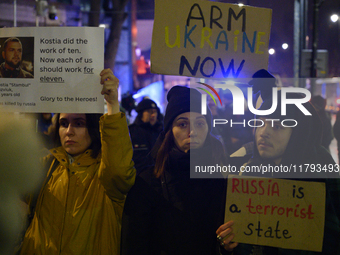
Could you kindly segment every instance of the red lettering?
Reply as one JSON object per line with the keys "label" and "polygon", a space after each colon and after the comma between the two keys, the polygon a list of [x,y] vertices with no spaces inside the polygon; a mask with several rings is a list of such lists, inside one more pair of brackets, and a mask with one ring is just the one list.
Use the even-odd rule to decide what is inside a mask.
{"label": "red lettering", "polygon": [[251,199],[249,199],[249,205],[245,206],[249,208],[249,212],[253,214],[255,214],[255,212],[252,212],[251,209],[255,207],[251,205]]}
{"label": "red lettering", "polygon": [[268,180],[268,184],[269,182],[268,187],[267,195],[269,196],[270,194],[270,184],[271,180]]}
{"label": "red lettering", "polygon": [[266,205],[264,209],[264,214],[265,216],[267,212],[267,208],[270,208],[270,205]]}
{"label": "red lettering", "polygon": [[[242,178],[242,192],[248,194],[249,194],[249,189],[248,182],[250,181],[246,180],[245,182],[245,185],[244,185],[244,181]],[[245,191],[245,187],[244,186],[246,186],[246,190]]]}
{"label": "red lettering", "polygon": [[275,194],[277,194],[278,198],[279,196],[279,186],[277,182],[274,182],[273,186],[272,187],[272,196]]}
{"label": "red lettering", "polygon": [[[277,213],[279,214],[277,215],[283,215],[285,211],[283,207],[281,207],[279,208]],[[280,213],[280,210],[282,210],[282,213]]]}
{"label": "red lettering", "polygon": [[262,185],[262,183],[265,181],[262,180],[260,181],[259,182],[259,187],[261,188],[262,192],[263,193],[259,193],[259,195],[263,195],[264,193],[264,189]]}
{"label": "red lettering", "polygon": [[[263,205],[257,204],[259,205],[253,205],[252,202],[251,198],[249,198],[249,204],[247,205],[246,206],[251,214],[262,214],[267,215],[267,214],[284,216],[288,218],[290,217],[294,217],[303,219],[307,217],[308,214],[308,219],[314,219],[314,214],[315,214],[312,210],[312,205],[308,205],[308,209],[304,208],[301,208],[301,211],[300,209],[300,205],[298,204],[295,205],[295,208],[289,207],[280,207],[272,205]],[[300,211],[300,215],[299,213],[299,209]]]}
{"label": "red lettering", "polygon": [[259,210],[262,210],[262,206],[261,205],[257,205],[256,208],[256,210],[258,214],[262,214],[263,213]]}
{"label": "red lettering", "polygon": [[297,208],[299,207],[299,203],[298,205],[297,203],[296,208],[294,211],[294,215],[295,217],[299,217],[300,216],[296,214],[297,212]]}
{"label": "red lettering", "polygon": [[251,183],[251,185],[254,189],[254,191],[251,191],[251,194],[256,194],[257,193],[257,189],[256,185],[253,184],[256,183],[256,180],[252,180]]}
{"label": "red lettering", "polygon": [[[285,209],[283,207],[279,207],[281,208],[277,209],[277,214],[280,215],[284,214],[285,213]],[[282,208],[282,213],[280,213],[280,211]]]}
{"label": "red lettering", "polygon": [[312,211],[312,205],[309,205],[307,215],[308,215],[308,219],[313,219],[315,218],[311,216],[314,215],[314,213]]}
{"label": "red lettering", "polygon": [[293,213],[293,208],[287,208],[286,214],[288,218],[289,216],[289,212],[292,211]]}
{"label": "red lettering", "polygon": [[279,207],[275,206],[272,206],[271,215],[273,215],[275,209]]}
{"label": "red lettering", "polygon": [[[271,183],[272,181],[273,180],[268,180],[266,188],[265,187],[266,181],[264,180],[260,180],[256,179],[248,180],[243,179],[233,178],[232,183],[232,193],[233,193],[254,194],[263,195],[265,194],[269,196],[273,196],[275,195],[280,196],[279,188],[279,184],[276,182]],[[239,186],[241,185],[242,187]]]}
{"label": "red lettering", "polygon": [[232,192],[233,194],[235,189],[238,193],[240,193],[238,189],[237,188],[238,184],[239,186],[239,179],[235,178],[233,178],[232,181]]}

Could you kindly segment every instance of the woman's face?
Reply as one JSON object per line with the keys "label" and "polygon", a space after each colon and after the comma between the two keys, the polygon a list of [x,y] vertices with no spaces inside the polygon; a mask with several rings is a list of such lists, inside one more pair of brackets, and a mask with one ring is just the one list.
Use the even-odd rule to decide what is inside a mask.
{"label": "woman's face", "polygon": [[204,143],[208,133],[208,125],[204,116],[199,113],[193,112],[187,112],[181,114],[177,116],[173,122],[172,126],[172,130],[176,146],[182,151],[186,153],[190,149],[196,149],[202,147]]}
{"label": "woman's face", "polygon": [[87,150],[90,146],[92,141],[90,136],[88,132],[88,129],[86,125],[86,114],[73,114],[61,113],[58,121],[60,126],[59,131],[60,141],[62,146],[66,151],[69,154],[74,157],[78,156]]}

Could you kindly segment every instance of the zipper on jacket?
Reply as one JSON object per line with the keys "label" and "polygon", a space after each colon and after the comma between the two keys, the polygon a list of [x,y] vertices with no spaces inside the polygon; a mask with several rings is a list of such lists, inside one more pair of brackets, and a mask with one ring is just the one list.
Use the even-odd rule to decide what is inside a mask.
{"label": "zipper on jacket", "polygon": [[165,175],[164,171],[161,176],[161,183],[163,194],[163,195],[165,198],[165,199],[169,201],[169,196],[168,192],[167,187],[165,176]]}
{"label": "zipper on jacket", "polygon": [[[61,254],[62,250],[61,252],[62,246],[62,240],[63,232],[65,224],[66,215],[67,211],[67,207],[68,195],[69,191],[70,179],[68,181],[66,196],[65,208],[63,218],[61,230],[59,240],[59,254]],[[67,168],[68,178],[69,176],[69,169]]]}

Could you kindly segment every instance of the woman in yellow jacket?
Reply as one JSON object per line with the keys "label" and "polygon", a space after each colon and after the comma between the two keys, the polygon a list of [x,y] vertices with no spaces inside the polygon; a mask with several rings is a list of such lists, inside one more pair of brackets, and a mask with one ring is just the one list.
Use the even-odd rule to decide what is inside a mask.
{"label": "woman in yellow jacket", "polygon": [[118,94],[117,90],[119,82],[110,69],[106,69],[101,72],[102,93],[107,102],[108,113],[100,117],[99,126],[97,122],[93,122],[94,114],[75,114],[61,113],[57,115],[56,133],[60,140],[61,147],[50,150],[54,159],[50,167],[47,177],[38,197],[34,216],[30,225],[26,232],[22,247],[21,254],[39,255],[44,254],[52,255],[57,254],[74,255],[119,254],[122,211],[127,193],[134,183],[135,179],[135,171],[132,159],[133,152],[128,131],[125,115],[119,111]]}

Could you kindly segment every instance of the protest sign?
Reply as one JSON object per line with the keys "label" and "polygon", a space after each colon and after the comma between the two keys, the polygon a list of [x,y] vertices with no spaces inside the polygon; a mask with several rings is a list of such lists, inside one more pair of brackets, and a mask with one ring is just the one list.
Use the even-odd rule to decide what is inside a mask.
{"label": "protest sign", "polygon": [[155,73],[207,78],[249,78],[259,69],[267,69],[269,55],[268,50],[271,22],[271,9],[253,7],[199,0],[195,1],[189,0],[155,0],[155,16],[153,30],[151,54],[151,71]]}
{"label": "protest sign", "polygon": [[309,182],[267,178],[256,178],[236,176],[230,176],[228,180],[227,200],[225,214],[225,221],[233,220],[235,223],[233,227],[233,232],[235,235],[233,241],[244,243],[302,250],[317,251],[322,251],[325,214],[325,184],[317,182]]}
{"label": "protest sign", "polygon": [[[0,111],[35,112],[93,113],[104,113],[104,100],[101,94],[100,73],[104,65],[104,29],[91,27],[26,27],[24,28],[0,28],[0,35],[1,54],[0,63]],[[5,62],[9,65],[15,67],[13,71],[7,68]],[[5,41],[11,47],[4,48]],[[7,40],[13,37],[18,39]]]}

